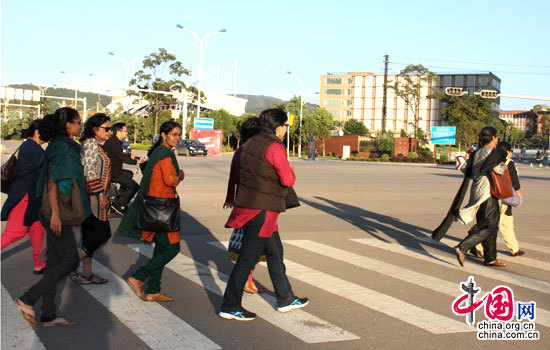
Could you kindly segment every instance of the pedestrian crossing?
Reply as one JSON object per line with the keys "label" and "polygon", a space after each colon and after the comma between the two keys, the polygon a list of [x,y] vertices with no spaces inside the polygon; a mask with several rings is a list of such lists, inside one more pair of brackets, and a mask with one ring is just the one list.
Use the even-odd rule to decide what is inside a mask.
{"label": "pedestrian crossing", "polygon": [[[432,275],[410,262],[410,258],[416,259],[421,266],[428,266],[451,272],[461,271],[476,276],[488,278],[513,288],[520,287],[524,293],[542,294],[546,300],[550,291],[550,282],[500,269],[492,269],[469,261],[465,267],[459,267],[451,250],[422,249],[422,246],[441,247],[441,243],[422,237],[410,244],[386,242],[372,238],[351,238],[346,241],[354,244],[354,252],[327,243],[304,239],[284,240],[284,246],[298,250],[304,255],[330,259],[379,276],[394,279],[397,283],[422,290],[426,298],[443,296],[451,301],[461,294],[459,283],[465,281],[453,281]],[[355,276],[339,274],[327,270],[328,264],[319,265],[316,259],[307,259],[305,263],[293,261],[292,256],[284,256],[288,276],[308,285],[320,293],[344,299],[363,312],[377,312],[392,322],[416,329],[423,334],[445,335],[475,332],[476,328],[469,327],[463,319],[452,314],[450,302],[446,313],[411,299],[400,300],[404,297],[371,289],[363,282],[356,281]],[[84,290],[114,316],[138,338],[151,349],[220,349],[228,346],[218,338],[214,341],[206,334],[213,334],[209,330],[190,325],[181,312],[176,314],[171,311],[172,304],[148,303],[139,300],[119,275],[94,259],[93,272],[110,280],[104,285],[83,285]],[[349,329],[339,320],[326,315],[322,317],[316,314],[315,306],[316,300],[312,299],[311,306],[287,313],[276,312],[276,299],[270,292],[254,295],[244,295],[243,306],[254,312],[277,332],[290,335],[304,344],[341,343],[356,341],[369,336],[354,329]],[[181,277],[181,283],[190,283],[222,297],[229,276],[216,268],[204,264],[180,253],[165,267]],[[12,300],[17,296],[11,296],[2,284],[2,327],[9,327],[3,330],[2,347],[21,345],[25,349],[46,349],[35,331],[23,319]],[[405,267],[364,253],[366,248],[387,251],[393,256],[405,259],[411,265]],[[152,258],[153,246],[137,243],[118,247],[148,258]],[[543,276],[549,267],[547,262],[531,258],[529,260],[514,258],[513,264],[524,265],[533,260],[532,268],[541,270]],[[537,304],[536,324],[550,328],[550,312]],[[210,241],[207,246],[218,248],[219,254],[225,256],[227,241]],[[222,326],[232,327],[235,322],[220,320]],[[451,239],[445,238],[443,242],[449,246],[457,244]],[[547,251],[544,246],[538,245],[539,251]],[[5,322],[5,316],[14,321]],[[482,292],[487,292],[490,287],[486,286]],[[209,307],[207,312],[214,312]],[[246,323],[238,326],[246,327]]]}

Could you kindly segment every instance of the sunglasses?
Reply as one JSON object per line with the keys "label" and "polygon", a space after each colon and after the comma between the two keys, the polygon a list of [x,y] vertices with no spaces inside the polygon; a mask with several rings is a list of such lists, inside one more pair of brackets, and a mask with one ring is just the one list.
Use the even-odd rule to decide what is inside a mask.
{"label": "sunglasses", "polygon": [[110,132],[112,129],[112,127],[105,127],[99,126],[99,128],[101,128],[105,130],[105,132]]}

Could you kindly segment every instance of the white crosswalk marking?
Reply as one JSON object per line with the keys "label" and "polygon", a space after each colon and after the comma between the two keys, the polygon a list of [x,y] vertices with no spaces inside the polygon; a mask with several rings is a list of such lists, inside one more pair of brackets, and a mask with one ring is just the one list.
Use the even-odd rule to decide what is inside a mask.
{"label": "white crosswalk marking", "polygon": [[[458,296],[461,292],[457,283],[451,282],[420,273],[412,270],[397,266],[340,249],[334,248],[323,244],[308,240],[285,240],[284,243],[289,244],[314,253],[322,255],[369,270],[416,285],[429,288],[430,289],[450,296],[454,298]],[[539,324],[550,327],[550,312],[537,306],[537,316],[536,320]]]}
{"label": "white crosswalk marking", "polygon": [[[390,243],[386,243],[376,239],[368,238],[350,239],[358,243],[390,251],[415,258],[421,260],[444,266],[448,268],[465,271],[463,267],[459,267],[453,252],[446,255],[438,254],[434,254],[421,250]],[[499,280],[504,283],[508,283],[518,285],[522,287],[546,293],[550,293],[550,283],[523,276],[518,275],[495,268],[490,268],[467,262],[468,266],[467,271],[477,275]]]}
{"label": "white crosswalk marking", "polygon": [[1,300],[2,314],[10,322],[2,322],[2,334],[8,335],[1,338],[2,349],[19,349],[42,350],[46,349],[33,329],[28,322],[24,319],[7,290],[2,283],[1,288]]}
{"label": "white crosswalk marking", "polygon": [[[372,309],[400,320],[435,334],[465,332],[475,331],[465,323],[449,318],[381,293],[324,273],[297,263],[291,261],[285,258],[285,264],[287,268],[287,275],[326,291],[357,303],[368,308]],[[222,249],[226,249],[227,242],[209,242],[209,243]]]}
{"label": "white crosswalk marking", "polygon": [[[251,310],[266,321],[282,329],[307,343],[314,343],[340,341],[359,339],[359,337],[302,310],[294,310],[289,313],[280,313],[274,310],[276,303],[276,299],[266,293],[258,295],[246,296],[243,300],[244,307]],[[228,276],[194,260],[182,254],[178,254],[166,267],[170,269],[181,276],[221,296],[224,292]],[[130,244],[129,247],[148,257],[152,257],[153,247],[142,244]]]}
{"label": "white crosswalk marking", "polygon": [[[524,256],[518,256],[514,257],[509,257],[511,258],[509,261],[519,265],[523,265],[534,268],[550,271],[550,263],[534,259],[529,258]],[[415,237],[415,239],[420,240],[424,242],[433,246],[437,246],[441,244],[453,247],[457,245],[459,241],[456,241],[448,238],[444,238],[439,242],[435,241],[430,237]],[[534,250],[541,251],[547,254],[550,249],[539,246],[536,246],[537,249],[528,249]],[[529,245],[526,243],[522,243],[521,246],[527,249]],[[501,242],[504,244],[504,241]]]}
{"label": "white crosswalk marking", "polygon": [[100,286],[94,285],[81,285],[89,293],[113,314],[140,339],[153,349],[220,349],[220,347],[184,321],[157,303],[144,302],[137,298],[125,281],[94,259],[93,264],[93,271],[105,278],[109,279],[109,283]]}

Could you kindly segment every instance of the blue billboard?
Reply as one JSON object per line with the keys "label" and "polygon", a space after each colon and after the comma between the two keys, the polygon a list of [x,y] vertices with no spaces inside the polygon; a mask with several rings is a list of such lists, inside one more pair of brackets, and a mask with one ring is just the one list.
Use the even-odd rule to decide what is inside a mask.
{"label": "blue billboard", "polygon": [[432,126],[431,129],[431,143],[438,145],[455,145],[456,127],[452,126]]}

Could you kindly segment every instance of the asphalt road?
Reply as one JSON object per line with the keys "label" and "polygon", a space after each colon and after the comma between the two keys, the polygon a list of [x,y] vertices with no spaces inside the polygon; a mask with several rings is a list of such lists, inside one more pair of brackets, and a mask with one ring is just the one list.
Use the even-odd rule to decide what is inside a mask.
{"label": "asphalt road", "polygon": [[[180,165],[187,177],[178,188],[182,203],[181,253],[164,271],[162,291],[176,298],[174,303],[141,303],[121,281],[147,261],[151,248],[117,235],[95,254],[95,272],[111,280],[107,285],[78,286],[69,280],[62,283],[60,315],[79,323],[76,327],[31,329],[13,307],[13,301],[40,278],[32,275],[31,245],[26,238],[4,249],[1,259],[2,303],[2,349],[15,345],[19,348],[74,349],[186,349],[190,348],[261,349],[375,349],[508,348],[543,349],[550,334],[550,241],[549,228],[550,169],[518,165],[525,204],[514,211],[517,235],[526,256],[510,257],[503,242],[499,240],[499,258],[508,265],[502,269],[489,268],[469,257],[464,268],[459,267],[451,247],[466,234],[468,227],[455,223],[443,245],[432,242],[428,237],[444,216],[462,179],[454,168],[445,166],[294,160],[298,180],[295,187],[303,205],[280,215],[279,226],[284,243],[287,272],[296,295],[309,297],[311,301],[307,307],[284,314],[274,311],[274,294],[265,265],[259,265],[254,273],[256,281],[268,291],[262,295],[245,295],[242,305],[260,316],[252,322],[226,321],[217,316],[226,280],[233,267],[222,246],[229,240],[231,230],[223,228],[230,211],[222,210],[231,156],[226,155],[216,158],[180,157]],[[467,326],[465,317],[452,314],[451,304],[462,292],[459,285],[473,275],[482,296],[500,284],[512,288],[516,302],[536,302],[536,327],[541,339],[533,341],[478,341],[475,328]],[[482,307],[475,313],[476,321],[487,320]],[[113,217],[110,225],[115,233],[120,217]]]}

